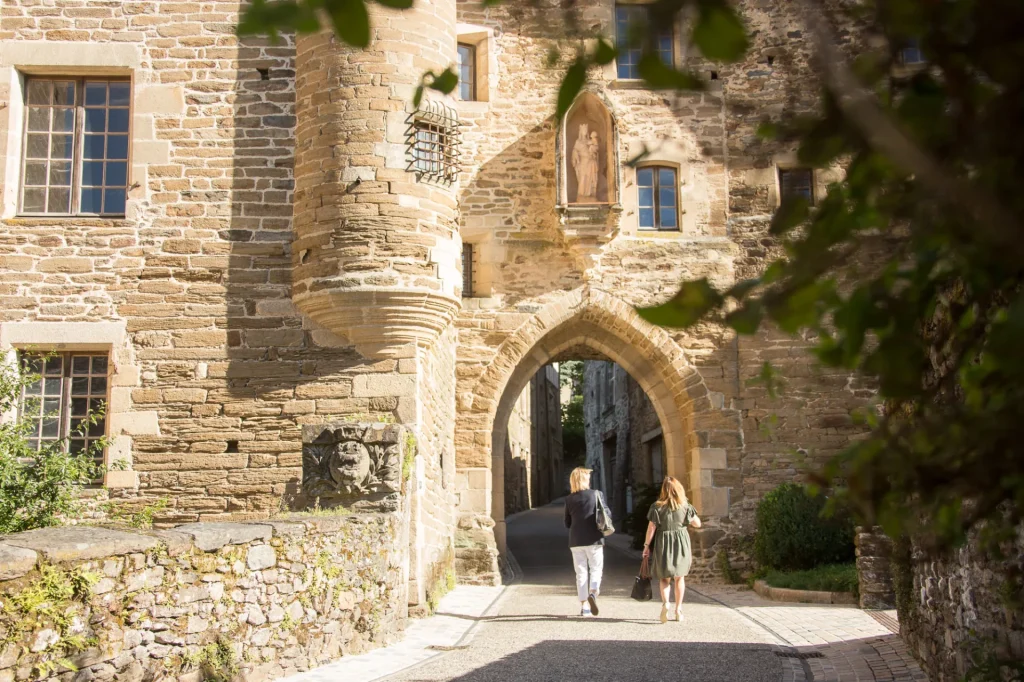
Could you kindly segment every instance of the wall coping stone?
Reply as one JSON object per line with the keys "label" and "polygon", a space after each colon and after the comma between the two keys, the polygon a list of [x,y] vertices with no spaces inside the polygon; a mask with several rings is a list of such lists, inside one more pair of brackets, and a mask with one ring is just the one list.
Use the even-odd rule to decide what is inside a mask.
{"label": "wall coping stone", "polygon": [[787,602],[842,605],[858,605],[853,593],[804,590],[774,587],[770,586],[763,580],[756,580],[754,584],[754,591],[763,598],[774,601]]}
{"label": "wall coping stone", "polygon": [[248,521],[243,523],[250,525],[270,526],[273,530],[273,536],[304,536],[307,531],[307,526],[298,521],[288,521],[264,520],[262,521]]}
{"label": "wall coping stone", "polygon": [[17,578],[34,569],[37,562],[37,553],[30,549],[4,544],[0,544],[0,581]]}
{"label": "wall coping stone", "polygon": [[273,527],[266,523],[251,524],[241,523],[219,522],[206,523],[201,522],[175,526],[174,531],[188,535],[192,537],[196,547],[208,552],[217,550],[228,544],[242,544],[259,539],[269,540],[273,533]]}
{"label": "wall coping stone", "polygon": [[60,562],[92,560],[106,557],[145,552],[156,547],[159,543],[158,539],[141,534],[98,527],[78,525],[74,526],[43,528],[1,537],[0,541],[8,545],[33,550],[40,553],[48,561]]}

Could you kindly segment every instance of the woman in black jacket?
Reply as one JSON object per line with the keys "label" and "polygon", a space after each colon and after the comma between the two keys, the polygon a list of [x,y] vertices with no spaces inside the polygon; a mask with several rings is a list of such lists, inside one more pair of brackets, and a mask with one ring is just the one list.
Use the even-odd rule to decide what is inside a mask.
{"label": "woman in black jacket", "polygon": [[574,563],[578,596],[581,603],[580,617],[597,616],[599,612],[596,598],[599,595],[603,569],[603,536],[597,526],[596,513],[599,502],[598,498],[599,492],[590,489],[591,470],[579,467],[572,471],[570,478],[571,493],[565,500],[565,525],[569,530],[569,543]]}

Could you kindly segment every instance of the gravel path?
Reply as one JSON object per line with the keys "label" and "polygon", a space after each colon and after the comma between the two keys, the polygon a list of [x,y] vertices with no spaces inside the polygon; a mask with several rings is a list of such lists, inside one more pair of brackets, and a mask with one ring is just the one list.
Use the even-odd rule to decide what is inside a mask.
{"label": "gravel path", "polygon": [[598,617],[581,619],[578,612],[567,534],[562,525],[562,504],[557,502],[509,521],[508,544],[523,571],[521,582],[510,588],[497,615],[482,621],[466,648],[453,651],[428,663],[388,678],[396,682],[488,682],[509,681],[664,682],[675,679],[690,682],[778,682],[783,680],[783,664],[769,634],[733,610],[688,591],[686,598],[684,623],[658,623],[659,602],[638,603],[628,598],[637,566],[635,560],[609,547],[605,551],[605,575]]}

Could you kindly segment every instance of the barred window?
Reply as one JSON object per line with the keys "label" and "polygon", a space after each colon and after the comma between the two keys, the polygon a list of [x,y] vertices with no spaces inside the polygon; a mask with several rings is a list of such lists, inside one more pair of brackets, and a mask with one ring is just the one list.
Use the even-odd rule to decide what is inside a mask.
{"label": "barred window", "polygon": [[126,80],[67,79],[29,78],[26,83],[26,108],[23,155],[21,213],[25,215],[124,215],[127,194],[130,104],[130,83]]}
{"label": "barred window", "polygon": [[462,297],[469,298],[474,296],[473,283],[473,259],[474,253],[473,244],[469,243],[463,243],[462,256],[462,270],[463,282]]}
{"label": "barred window", "polygon": [[90,414],[104,411],[107,400],[109,362],[107,354],[81,353],[59,353],[44,355],[24,352],[20,358],[23,372],[40,376],[34,383],[24,386],[20,400],[21,415],[33,424],[28,438],[30,446],[36,450],[59,443],[75,454],[84,453],[106,434],[105,414],[92,424],[87,423]]}
{"label": "barred window", "polygon": [[803,197],[813,204],[814,199],[813,180],[813,170],[808,168],[795,168],[791,169],[778,169],[780,194],[782,200],[798,197]]}
{"label": "barred window", "polygon": [[460,125],[455,111],[445,105],[435,102],[426,102],[425,108],[412,114],[408,121],[407,137],[410,155],[410,162],[407,170],[416,173],[419,179],[436,182],[451,183],[455,181],[461,169],[460,160]]}
{"label": "barred window", "polygon": [[[616,61],[617,75],[618,79],[640,79],[639,62],[644,49],[638,45],[631,45],[633,37],[638,33],[650,31],[651,17],[651,9],[649,5],[625,4],[615,6],[615,34],[618,53]],[[665,64],[671,66],[674,62],[674,38],[672,26],[656,29],[649,38],[653,40],[652,48]]]}
{"label": "barred window", "polygon": [[920,47],[920,42],[914,38],[905,42],[898,51],[897,56],[898,63],[903,66],[913,66],[923,64],[926,62],[923,52]]}

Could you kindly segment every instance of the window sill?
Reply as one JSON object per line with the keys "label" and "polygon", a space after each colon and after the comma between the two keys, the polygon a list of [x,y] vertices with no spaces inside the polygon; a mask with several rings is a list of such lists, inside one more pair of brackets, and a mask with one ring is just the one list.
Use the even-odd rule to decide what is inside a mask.
{"label": "window sill", "polygon": [[19,217],[4,218],[1,222],[4,226],[15,227],[59,226],[72,225],[86,227],[129,227],[134,225],[134,221],[130,221],[124,217],[69,216],[33,216]]}
{"label": "window sill", "polygon": [[684,236],[681,230],[664,230],[642,229],[638,229],[634,236],[643,239],[682,239]]}

